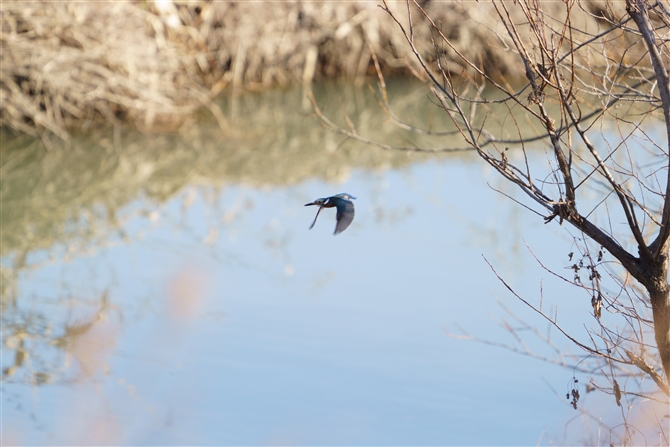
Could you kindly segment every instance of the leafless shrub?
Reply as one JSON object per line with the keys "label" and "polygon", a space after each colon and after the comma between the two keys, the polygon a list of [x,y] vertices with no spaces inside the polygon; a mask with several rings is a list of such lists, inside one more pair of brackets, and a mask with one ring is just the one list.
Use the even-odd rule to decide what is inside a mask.
{"label": "leafless shrub", "polygon": [[[495,11],[499,38],[491,51],[513,57],[517,68],[527,79],[518,89],[506,72],[493,73],[460,49],[450,30],[419,1],[408,0],[402,12],[385,1],[382,8],[395,21],[420,67],[416,75],[426,80],[436,103],[453,122],[457,133],[436,133],[402,121],[390,110],[380,70],[380,104],[392,122],[411,133],[433,134],[437,140],[457,137],[503,178],[523,191],[525,200],[514,200],[550,223],[568,224],[576,232],[566,274],[547,270],[588,297],[595,322],[582,333],[566,330],[550,309],[520,295],[490,266],[509,292],[530,308],[550,327],[546,334],[503,307],[507,316],[500,324],[514,338],[512,344],[480,339],[467,334],[451,336],[485,342],[591,375],[590,387],[611,395],[613,404],[620,408],[622,423],[608,428],[607,443],[630,445],[645,443],[667,445],[670,438],[665,410],[670,402],[670,286],[668,282],[668,255],[670,244],[670,88],[668,74],[670,55],[667,39],[670,16],[664,3],[633,0],[622,2],[556,2],[491,0],[485,4]],[[660,407],[652,422],[658,441],[646,437],[636,424],[637,401],[658,402]],[[367,141],[352,125],[340,128],[315,107],[323,125],[351,138]],[[548,347],[552,355],[539,354],[525,344],[523,333],[529,333]],[[564,352],[549,335],[551,329],[569,341],[577,352]],[[566,397],[578,409],[580,395],[576,383]],[[530,155],[531,146],[545,149],[545,158]],[[429,43],[434,47],[433,58],[424,57],[423,46]],[[425,147],[389,147],[384,148],[421,152]],[[598,20],[597,30],[590,27],[583,14]],[[431,30],[428,42],[421,30]]]}

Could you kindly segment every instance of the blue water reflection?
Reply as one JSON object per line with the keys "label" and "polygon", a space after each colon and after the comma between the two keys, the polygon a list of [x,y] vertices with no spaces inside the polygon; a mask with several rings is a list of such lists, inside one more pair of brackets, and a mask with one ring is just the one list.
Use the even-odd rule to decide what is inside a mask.
{"label": "blue water reflection", "polygon": [[[468,157],[421,162],[402,169],[375,172],[356,170],[339,184],[312,180],[276,189],[242,186],[189,185],[148,215],[134,215],[129,210],[144,208],[134,202],[123,209],[129,217],[118,236],[88,256],[60,253],[58,258],[19,276],[19,308],[44,311],[47,326],[67,322],[82,333],[61,352],[42,345],[35,352],[61,369],[61,379],[44,386],[29,385],[17,377],[3,381],[3,442],[33,444],[186,444],[190,445],[339,444],[491,445],[562,442],[564,423],[576,414],[562,398],[572,373],[498,348],[450,339],[443,330],[457,331],[455,323],[486,338],[499,339],[506,333],[492,323],[489,313],[500,316],[495,300],[498,296],[523,317],[532,315],[509,296],[485,263],[482,254],[527,298],[538,300],[541,279],[545,279],[546,300],[563,298],[563,285],[551,282],[522,244],[527,243],[540,256],[550,255],[557,268],[564,268],[571,243],[559,225],[548,225],[492,190],[487,184],[515,193]],[[334,210],[325,210],[313,230],[307,230],[315,211],[302,205],[313,199],[342,191],[357,195],[355,220],[345,232],[333,238]],[[585,299],[582,308],[577,307],[575,327],[581,327],[591,311]]]}

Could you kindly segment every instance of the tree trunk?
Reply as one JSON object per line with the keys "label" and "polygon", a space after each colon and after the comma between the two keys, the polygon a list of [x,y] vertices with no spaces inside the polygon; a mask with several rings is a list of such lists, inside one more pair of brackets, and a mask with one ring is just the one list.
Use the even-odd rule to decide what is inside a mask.
{"label": "tree trunk", "polygon": [[[665,197],[659,234],[649,247],[640,247],[640,265],[642,272],[636,275],[633,271],[629,270],[646,288],[649,293],[652,306],[655,336],[667,382],[670,382],[670,303],[668,277],[668,241],[670,237],[670,168],[667,173]],[[655,28],[649,17],[649,0],[626,0],[626,8],[629,15],[636,24],[648,49],[648,55],[656,75],[657,86],[664,114],[667,142],[670,148],[670,81],[665,58],[667,54],[666,41],[660,38],[659,29]],[[663,8],[660,14],[668,14]]]}
{"label": "tree trunk", "polygon": [[658,290],[650,291],[650,296],[652,307],[656,343],[660,354],[662,365],[664,369],[666,377],[666,382],[670,376],[670,291],[666,282],[665,288]]}
{"label": "tree trunk", "polygon": [[653,244],[645,251],[640,250],[640,257],[638,261],[638,269],[629,269],[629,272],[633,273],[637,280],[644,285],[649,294],[652,308],[655,338],[663,369],[666,377],[667,384],[670,380],[670,286],[668,279],[669,262],[667,253],[654,258],[651,253],[656,250]]}

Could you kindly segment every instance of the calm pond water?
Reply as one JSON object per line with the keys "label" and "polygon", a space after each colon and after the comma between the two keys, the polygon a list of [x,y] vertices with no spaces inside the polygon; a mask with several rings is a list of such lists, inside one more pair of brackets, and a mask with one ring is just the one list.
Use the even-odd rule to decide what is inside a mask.
{"label": "calm pond water", "polygon": [[[461,328],[488,340],[514,342],[497,323],[506,316],[497,299],[531,324],[546,326],[511,296],[486,264],[483,255],[522,296],[537,303],[542,287],[545,307],[560,303],[558,314],[568,329],[592,323],[590,303],[540,268],[526,246],[557,271],[568,267],[572,241],[568,229],[544,221],[493,190],[518,195],[470,153],[424,156],[391,153],[347,141],[320,128],[300,88],[222,99],[225,135],[208,115],[185,124],[179,135],[145,135],[125,130],[93,131],[45,151],[43,143],[5,134],[2,152],[2,444],[145,445],[407,444],[424,445],[560,444],[593,440],[596,428],[583,429],[589,418],[571,408],[564,395],[571,387],[573,372],[491,346],[448,337]],[[335,120],[349,112],[360,133],[395,144],[403,138],[392,129],[367,87],[332,85],[317,88],[317,99]],[[400,83],[391,87],[392,101],[402,116],[449,128],[420,85]],[[334,238],[334,210],[324,210],[314,228],[308,230],[316,210],[303,204],[342,191],[356,196],[356,218],[346,231]],[[583,402],[597,404],[597,395],[583,393]],[[530,337],[529,345],[544,352]],[[559,347],[568,344],[556,335]],[[575,374],[584,384],[589,377]]]}

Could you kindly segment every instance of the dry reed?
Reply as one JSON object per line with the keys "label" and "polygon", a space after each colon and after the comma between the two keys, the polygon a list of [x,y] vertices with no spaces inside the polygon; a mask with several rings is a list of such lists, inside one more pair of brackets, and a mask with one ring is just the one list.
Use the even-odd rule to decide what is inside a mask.
{"label": "dry reed", "polygon": [[[210,100],[224,89],[246,88],[257,89],[337,76],[361,79],[371,69],[371,53],[376,54],[386,72],[407,72],[408,64],[415,63],[401,30],[378,5],[379,1],[325,2],[210,2],[161,0],[156,2],[121,1],[109,2],[2,2],[0,6],[2,55],[0,61],[1,124],[32,135],[43,135],[45,130],[67,140],[69,129],[86,128],[94,123],[107,122],[114,124],[131,123],[141,129],[176,129],[196,110],[204,105],[218,113]],[[514,79],[524,76],[504,38],[492,3],[455,1],[451,2],[420,2],[465,55],[490,74]],[[589,0],[574,8],[573,26],[595,34],[601,26],[609,26],[597,16],[624,14],[610,11],[605,2]],[[428,62],[435,56],[427,25],[414,28],[418,50]],[[460,75],[472,75],[472,69],[457,64],[452,49],[441,49],[451,72]],[[565,15],[565,6],[561,1],[542,6],[558,21]],[[390,2],[389,7],[400,17],[407,17],[404,2]]]}

